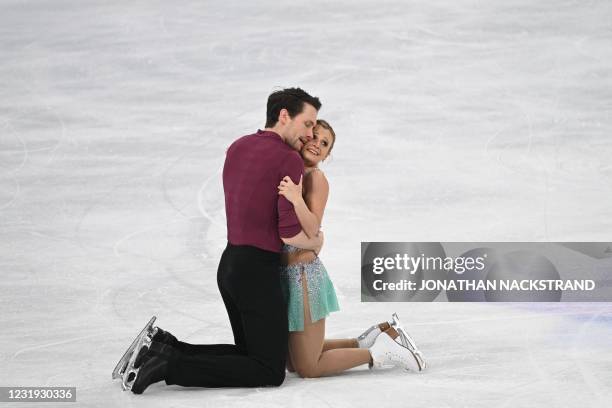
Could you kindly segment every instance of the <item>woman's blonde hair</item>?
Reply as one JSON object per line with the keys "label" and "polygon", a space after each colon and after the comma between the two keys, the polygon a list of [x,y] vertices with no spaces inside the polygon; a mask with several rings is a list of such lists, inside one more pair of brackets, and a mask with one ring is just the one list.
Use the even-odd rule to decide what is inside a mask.
{"label": "woman's blonde hair", "polygon": [[330,124],[326,121],[322,119],[317,119],[316,125],[318,126],[320,125],[321,126],[330,132],[332,136],[332,140],[329,151],[328,152],[328,157],[331,152],[335,142],[336,138],[335,132],[334,131]]}

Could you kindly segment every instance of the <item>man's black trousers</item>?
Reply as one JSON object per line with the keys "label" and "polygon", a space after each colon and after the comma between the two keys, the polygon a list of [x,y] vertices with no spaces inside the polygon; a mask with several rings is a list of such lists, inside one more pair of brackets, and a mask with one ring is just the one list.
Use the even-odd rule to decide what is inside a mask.
{"label": "man's black trousers", "polygon": [[222,255],[217,274],[217,283],[227,310],[234,336],[235,344],[194,345],[178,341],[176,356],[170,360],[165,383],[185,386],[216,387],[253,387],[269,385],[280,385],[284,380],[288,341],[288,322],[286,305],[281,291],[279,269],[280,254],[253,247],[228,244]]}

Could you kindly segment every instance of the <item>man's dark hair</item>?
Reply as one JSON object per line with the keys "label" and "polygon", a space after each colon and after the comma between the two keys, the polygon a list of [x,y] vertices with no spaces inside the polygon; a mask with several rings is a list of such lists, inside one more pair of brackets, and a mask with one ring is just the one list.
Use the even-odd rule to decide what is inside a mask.
{"label": "man's dark hair", "polygon": [[278,117],[282,109],[287,109],[289,116],[293,118],[304,110],[304,103],[307,103],[311,105],[318,111],[321,107],[321,103],[319,99],[310,95],[300,88],[287,88],[275,92],[270,95],[267,102],[267,115],[265,127],[268,128],[274,127],[278,121]]}

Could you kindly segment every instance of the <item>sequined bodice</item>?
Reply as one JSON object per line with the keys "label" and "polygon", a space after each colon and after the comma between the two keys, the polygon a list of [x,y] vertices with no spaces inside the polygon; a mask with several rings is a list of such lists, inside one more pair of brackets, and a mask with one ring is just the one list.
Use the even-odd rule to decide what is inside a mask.
{"label": "sequined bodice", "polygon": [[301,250],[300,248],[287,244],[284,244],[282,248],[282,252],[288,252],[286,253],[295,252]]}

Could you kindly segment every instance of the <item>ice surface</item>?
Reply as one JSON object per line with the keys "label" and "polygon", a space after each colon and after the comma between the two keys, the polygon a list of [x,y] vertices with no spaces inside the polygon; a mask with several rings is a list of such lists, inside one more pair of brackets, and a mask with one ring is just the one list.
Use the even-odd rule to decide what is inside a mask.
{"label": "ice surface", "polygon": [[[2,1],[0,5],[0,256],[1,288],[0,386],[76,385],[78,406],[203,406],[464,407],[608,406],[612,397],[612,306],[608,304],[535,305],[360,303],[359,241],[609,241],[612,230],[612,30],[612,3],[605,1],[315,1],[305,2]],[[324,223],[327,244],[322,256],[339,293],[342,310],[327,321],[329,337],[353,336],[397,310],[432,366],[425,376],[360,368],[331,378],[303,380],[290,375],[282,387],[255,389],[186,389],[154,385],[141,397],[122,392],[109,374],[126,347],[151,315],[157,315],[160,326],[191,342],[230,342],[231,333],[215,281],[216,266],[226,238],[220,172],[226,147],[234,139],[264,126],[266,96],[277,87],[298,85],[323,99],[321,117],[330,121],[339,136],[331,160],[323,164],[332,188]]]}

